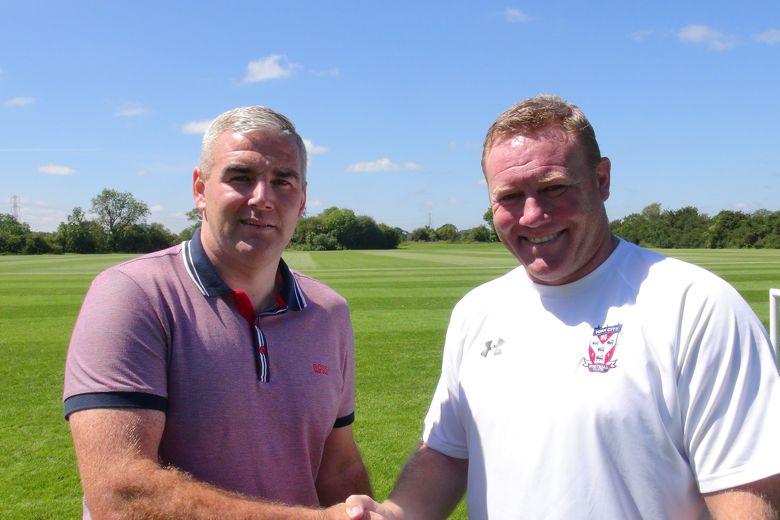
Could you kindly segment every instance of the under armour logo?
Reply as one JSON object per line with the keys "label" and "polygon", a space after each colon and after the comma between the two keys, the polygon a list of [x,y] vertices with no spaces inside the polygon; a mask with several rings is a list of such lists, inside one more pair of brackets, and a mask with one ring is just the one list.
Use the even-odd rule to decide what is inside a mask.
{"label": "under armour logo", "polygon": [[492,351],[494,356],[502,353],[500,346],[504,344],[504,341],[501,337],[496,340],[489,340],[485,342],[485,350],[481,352],[481,356],[486,357]]}

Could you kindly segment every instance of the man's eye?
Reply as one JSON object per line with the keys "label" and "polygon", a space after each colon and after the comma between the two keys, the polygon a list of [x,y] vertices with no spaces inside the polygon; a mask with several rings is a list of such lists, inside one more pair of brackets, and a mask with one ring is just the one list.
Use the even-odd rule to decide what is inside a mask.
{"label": "man's eye", "polygon": [[555,185],[549,186],[544,188],[539,191],[549,197],[553,198],[557,197],[561,195],[566,191],[567,187],[566,185]]}
{"label": "man's eye", "polygon": [[506,203],[522,198],[523,193],[517,192],[506,193],[501,195],[497,198],[497,202]]}
{"label": "man's eye", "polygon": [[277,178],[272,181],[274,185],[278,185],[283,186],[291,185],[290,181],[284,178]]}
{"label": "man's eye", "polygon": [[250,177],[246,175],[237,175],[229,178],[229,182],[234,183],[245,183],[250,182]]}

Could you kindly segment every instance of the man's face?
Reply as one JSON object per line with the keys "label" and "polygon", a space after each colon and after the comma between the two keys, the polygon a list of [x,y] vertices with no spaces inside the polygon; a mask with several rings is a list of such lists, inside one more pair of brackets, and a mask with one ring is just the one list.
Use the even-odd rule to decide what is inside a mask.
{"label": "man's face", "polygon": [[587,164],[582,147],[572,141],[562,128],[550,128],[539,133],[536,137],[512,136],[496,142],[486,158],[485,173],[492,206],[494,223],[498,236],[504,244],[525,267],[530,278],[537,283],[548,285],[561,285],[581,278],[595,269],[611,254],[613,244],[603,203],[609,197],[610,162],[604,157],[595,170]]}
{"label": "man's face", "polygon": [[228,132],[221,134],[214,143],[207,178],[196,168],[193,177],[193,193],[196,206],[204,214],[201,235],[204,248],[218,267],[250,266],[265,262],[277,262],[292,236],[295,226],[305,207],[306,193],[302,160],[292,136],[266,131],[245,134]]}

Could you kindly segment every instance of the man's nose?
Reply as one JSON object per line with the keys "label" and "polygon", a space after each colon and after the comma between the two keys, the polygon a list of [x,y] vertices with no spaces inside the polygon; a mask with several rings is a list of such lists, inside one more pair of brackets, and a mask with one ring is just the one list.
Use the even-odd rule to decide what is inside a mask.
{"label": "man's nose", "polygon": [[527,227],[537,227],[547,223],[549,220],[549,216],[546,212],[544,207],[536,196],[527,196],[524,202],[523,213],[519,220],[520,224]]}
{"label": "man's nose", "polygon": [[255,207],[264,208],[271,207],[273,202],[273,193],[269,182],[259,178],[256,183],[253,185],[248,204]]}

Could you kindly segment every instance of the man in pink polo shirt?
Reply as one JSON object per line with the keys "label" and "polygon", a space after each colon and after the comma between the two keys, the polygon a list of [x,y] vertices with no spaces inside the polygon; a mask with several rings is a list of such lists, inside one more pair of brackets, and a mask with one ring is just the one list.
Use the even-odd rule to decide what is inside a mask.
{"label": "man in pink polo shirt", "polygon": [[193,198],[204,219],[191,241],[111,267],[96,278],[85,299],[71,339],[65,371],[64,408],[70,424],[84,492],[84,518],[340,518],[344,506],[323,510],[354,493],[371,494],[369,480],[351,432],[354,418],[354,344],[348,308],[344,299],[320,282],[290,270],[281,257],[304,210],[306,198],[306,154],[304,144],[289,119],[263,106],[237,108],[219,116],[205,133],[200,164],[193,172]]}

